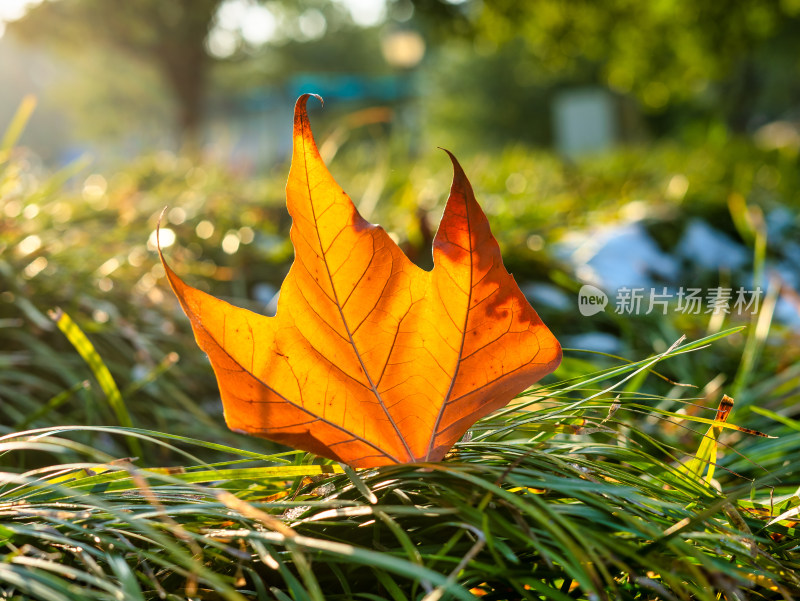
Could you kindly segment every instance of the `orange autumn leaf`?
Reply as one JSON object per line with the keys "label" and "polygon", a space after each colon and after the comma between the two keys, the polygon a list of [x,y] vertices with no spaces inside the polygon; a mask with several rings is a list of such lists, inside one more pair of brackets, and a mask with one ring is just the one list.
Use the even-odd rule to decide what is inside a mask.
{"label": "orange autumn leaf", "polygon": [[310,129],[304,94],[295,106],[292,164],[287,185],[287,204],[293,223],[290,233],[296,258],[281,288],[276,316],[268,317],[238,308],[185,284],[164,262],[167,278],[191,322],[198,345],[207,353],[216,374],[228,427],[359,467],[441,459],[477,419],[507,404],[514,396],[559,366],[562,349],[504,268],[497,242],[458,162],[450,155],[455,170],[451,191],[433,247],[434,267],[429,273],[412,264],[382,228],[365,221],[322,162]]}

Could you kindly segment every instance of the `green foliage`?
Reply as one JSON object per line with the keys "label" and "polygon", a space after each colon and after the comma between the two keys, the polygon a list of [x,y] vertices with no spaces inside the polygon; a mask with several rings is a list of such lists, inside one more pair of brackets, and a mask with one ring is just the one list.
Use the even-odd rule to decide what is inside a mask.
{"label": "green foliage", "polygon": [[[512,0],[489,0],[462,3],[459,10],[441,11],[447,0],[414,2],[420,12],[441,21],[443,15],[453,26],[449,32],[469,40],[475,49],[461,56],[470,56],[481,69],[504,58],[507,64],[501,73],[512,72],[505,96],[495,96],[500,103],[515,95],[518,108],[531,93],[530,86],[547,87],[596,84],[636,98],[646,113],[656,114],[675,109],[668,119],[673,130],[687,117],[723,122],[737,132],[747,129],[755,118],[777,118],[797,101],[798,88],[785,82],[796,78],[797,31],[800,9],[798,2],[749,0],[726,4],[711,0],[667,0],[639,3],[624,0],[603,2],[546,0],[519,2]],[[509,81],[508,76],[483,79],[490,86]],[[485,113],[488,117],[497,107],[487,103]],[[483,89],[476,85],[471,92],[480,95]],[[448,29],[439,26],[438,34]]]}

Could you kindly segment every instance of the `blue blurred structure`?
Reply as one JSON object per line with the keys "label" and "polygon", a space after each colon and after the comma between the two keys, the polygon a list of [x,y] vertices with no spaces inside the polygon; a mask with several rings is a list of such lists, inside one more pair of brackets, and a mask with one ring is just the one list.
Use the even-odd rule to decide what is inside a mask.
{"label": "blue blurred structure", "polygon": [[304,73],[293,76],[283,86],[263,86],[232,96],[227,96],[209,107],[206,140],[212,147],[217,146],[221,152],[219,158],[243,169],[262,168],[287,159],[291,151],[291,112],[296,98],[305,93],[317,94],[337,107],[359,108],[376,105],[387,105],[398,109],[415,97],[414,86],[409,73],[390,75],[370,76],[358,74]]}

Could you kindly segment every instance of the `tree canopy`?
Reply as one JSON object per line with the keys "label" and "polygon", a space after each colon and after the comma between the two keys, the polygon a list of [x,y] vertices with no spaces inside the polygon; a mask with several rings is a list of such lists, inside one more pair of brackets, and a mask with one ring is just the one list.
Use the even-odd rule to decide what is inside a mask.
{"label": "tree canopy", "polygon": [[522,3],[514,0],[469,0],[455,5],[447,0],[415,0],[416,9],[436,25],[437,35],[455,35],[472,39],[484,53],[492,53],[514,42],[517,62],[529,64],[539,81],[577,81],[602,84],[622,94],[634,95],[646,110],[655,113],[689,102],[712,108],[736,131],[747,127],[757,111],[773,119],[782,108],[800,98],[800,86],[786,81],[798,81],[800,45],[800,0],[743,0],[731,3],[712,0],[659,0],[651,2],[612,0],[600,3],[589,0],[530,0]]}

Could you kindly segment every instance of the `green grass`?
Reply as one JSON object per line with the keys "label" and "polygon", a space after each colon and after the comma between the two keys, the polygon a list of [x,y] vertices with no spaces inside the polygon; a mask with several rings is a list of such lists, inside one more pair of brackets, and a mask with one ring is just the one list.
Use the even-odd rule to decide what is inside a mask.
{"label": "green grass", "polygon": [[[644,414],[681,427],[712,422],[701,417],[680,420],[675,413],[651,408],[669,397],[617,391],[634,376],[684,353],[704,353],[715,335],[634,364],[627,363],[540,388],[508,409],[480,422],[444,463],[397,466],[359,471],[319,462],[302,453],[261,454],[181,436],[118,426],[91,429],[118,438],[134,438],[143,446],[166,449],[183,458],[180,467],[156,468],[114,458],[76,440],[86,427],[55,427],[10,434],[0,438],[3,464],[19,465],[32,455],[40,459],[36,469],[4,473],[0,487],[0,544],[6,553],[0,577],[9,598],[54,599],[162,598],[290,599],[471,599],[470,589],[494,599],[716,599],[787,598],[800,592],[796,535],[791,517],[770,524],[771,518],[800,503],[788,482],[796,470],[791,464],[766,470],[753,480],[725,471],[713,485],[679,468],[693,450],[677,448],[635,426]],[[800,453],[800,437],[782,441],[784,457]],[[197,458],[197,451],[213,452],[219,460],[211,464]],[[747,460],[723,447],[722,455]]]}
{"label": "green grass", "polygon": [[[279,286],[291,257],[283,199],[285,171],[244,182],[218,166],[192,163],[162,152],[100,177],[79,163],[51,175],[13,145],[32,104],[27,103],[0,148],[0,599],[282,599],[492,599],[789,599],[800,596],[797,520],[800,446],[800,365],[795,332],[775,320],[770,303],[751,321],[685,318],[581,320],[540,312],[556,334],[595,326],[620,336],[625,359],[569,348],[558,371],[508,407],[477,423],[443,462],[356,471],[227,430],[212,372],[160,277],[160,266],[147,242],[164,205],[170,205],[164,225],[178,234],[171,256],[200,287],[259,311],[252,288],[261,282]],[[758,224],[756,206],[786,203],[796,186],[796,165],[789,156],[768,156],[733,144],[730,150],[660,148],[645,156],[622,152],[600,163],[571,166],[515,148],[498,157],[475,157],[469,170],[516,275],[548,280],[570,291],[575,284],[564,265],[546,251],[532,256],[523,243],[532,230],[555,240],[570,227],[614,219],[630,199],[643,198],[655,209],[728,216],[754,251],[753,272],[767,276],[766,261],[782,258]],[[434,158],[416,168],[397,167],[384,178],[375,217],[412,247],[421,239],[414,204],[435,188],[445,194],[449,173],[433,174]],[[353,173],[352,197],[377,181],[359,150],[343,148],[332,171]],[[688,174],[690,201],[662,197],[674,173]],[[737,391],[729,425],[713,421],[720,395]],[[528,189],[503,201],[509,175],[526,173]],[[769,190],[755,177],[764,163],[783,175]],[[243,241],[234,256],[220,250],[223,238],[234,231]],[[724,168],[687,171],[687,163],[707,164],[719,152]],[[202,220],[214,222],[210,238],[196,235]],[[747,200],[727,206],[731,186]],[[736,425],[764,432],[773,438],[743,433]],[[546,199],[531,208],[530,195]]]}

